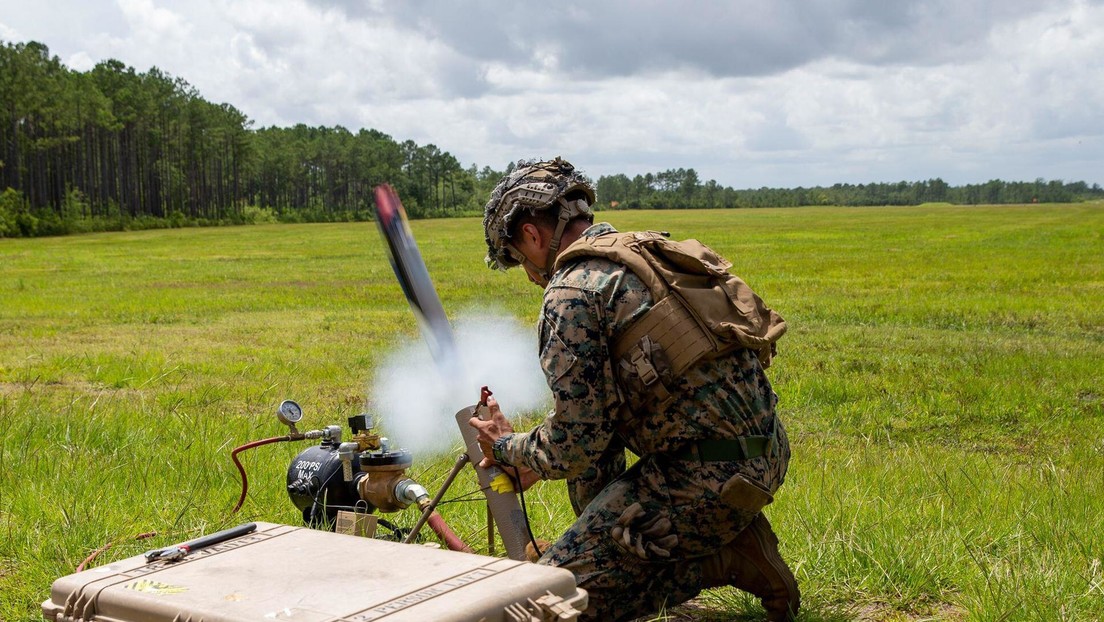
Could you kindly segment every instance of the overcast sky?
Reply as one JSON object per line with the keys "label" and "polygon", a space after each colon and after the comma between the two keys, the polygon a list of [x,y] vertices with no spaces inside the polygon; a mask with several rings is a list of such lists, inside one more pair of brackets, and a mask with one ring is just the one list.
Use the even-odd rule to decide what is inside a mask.
{"label": "overcast sky", "polygon": [[155,66],[194,85],[207,100],[234,104],[259,126],[296,124],[375,128],[401,140],[432,143],[454,154],[462,163],[501,169],[512,159],[563,155],[592,176],[694,167],[701,177],[738,188],[918,180],[939,177],[953,184],[1044,178],[1104,183],[1104,0],[908,0],[564,1],[548,3],[511,1],[255,0],[0,0],[0,38],[8,42],[38,40],[74,70],[88,70],[98,61],[113,57],[143,72]]}

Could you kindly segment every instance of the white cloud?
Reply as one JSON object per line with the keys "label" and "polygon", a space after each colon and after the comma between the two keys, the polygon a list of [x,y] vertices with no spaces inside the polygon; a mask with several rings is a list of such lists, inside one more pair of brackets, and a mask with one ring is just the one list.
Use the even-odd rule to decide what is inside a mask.
{"label": "white cloud", "polygon": [[704,14],[679,3],[575,3],[543,8],[492,1],[471,4],[349,3],[326,0],[194,0],[186,4],[151,0],[93,0],[41,3],[0,0],[0,37],[40,39],[78,70],[112,56],[143,71],[154,65],[192,83],[208,100],[232,103],[260,125],[303,123],[375,128],[397,138],[435,144],[467,163],[500,167],[520,157],[563,154],[594,175],[694,166],[702,178],[740,187],[804,185],[942,177],[954,183],[1038,177],[1102,181],[1104,101],[1104,4],[1098,0],[996,1],[913,0],[887,4],[875,0],[710,4]]}
{"label": "white cloud", "polygon": [[91,70],[95,66],[98,61],[94,59],[86,52],[81,51],[69,56],[65,63],[70,69],[81,72],[85,72]]}
{"label": "white cloud", "polygon": [[179,37],[188,28],[179,15],[170,10],[156,7],[152,0],[115,0],[118,6],[134,31],[153,40],[164,36]]}
{"label": "white cloud", "polygon": [[0,39],[9,42],[18,42],[23,40],[24,38],[19,32],[19,31],[1,22],[0,23]]}

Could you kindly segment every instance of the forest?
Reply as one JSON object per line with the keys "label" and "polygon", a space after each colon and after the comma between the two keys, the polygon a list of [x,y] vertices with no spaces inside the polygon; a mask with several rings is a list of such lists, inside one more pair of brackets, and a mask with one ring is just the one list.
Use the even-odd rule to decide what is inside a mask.
{"label": "forest", "polygon": [[[372,187],[385,181],[396,187],[411,218],[476,215],[499,177],[510,171],[461,164],[453,155],[435,145],[398,140],[375,129],[350,130],[340,126],[255,127],[247,115],[230,104],[209,102],[189,83],[155,68],[141,73],[117,60],[102,61],[86,73],[69,69],[41,43],[0,43],[0,237],[24,237],[94,231],[223,224],[364,220],[371,218]],[[814,205],[910,205],[928,202],[987,204],[1080,201],[1104,197],[1104,190],[1097,184],[1038,179],[1032,182],[990,181],[977,185],[951,186],[939,179],[911,182],[834,185],[830,187],[735,189],[701,179],[694,169],[678,169],[629,177],[621,173],[596,179],[600,209],[742,208]]]}

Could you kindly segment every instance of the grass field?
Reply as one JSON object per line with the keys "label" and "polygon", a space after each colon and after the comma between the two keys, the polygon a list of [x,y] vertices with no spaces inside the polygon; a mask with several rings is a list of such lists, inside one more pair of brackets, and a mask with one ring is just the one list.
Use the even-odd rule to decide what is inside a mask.
{"label": "grass field", "polygon": [[[661,228],[678,238],[697,237],[717,248],[791,326],[770,372],[795,449],[789,479],[769,513],[803,589],[804,621],[881,620],[1102,620],[1104,612],[1104,204],[997,207],[831,208],[604,213],[620,229]],[[0,621],[36,620],[51,583],[105,543],[117,543],[97,564],[253,519],[297,524],[299,517],[283,490],[286,465],[305,445],[272,445],[244,454],[252,483],[243,512],[229,515],[241,489],[228,451],[245,442],[284,433],[271,413],[282,398],[301,402],[309,428],[340,422],[364,409],[368,384],[382,356],[416,329],[371,223],[172,230],[0,242]],[[458,219],[416,222],[413,227],[447,310],[495,307],[529,324],[535,321],[541,294],[520,275],[485,270],[479,221]],[[552,538],[572,520],[561,485],[553,481],[527,495],[537,535]],[[736,592],[717,590],[704,595],[694,619],[754,619],[758,605]],[[480,504],[452,503],[441,511],[466,540],[486,548]],[[411,473],[434,491],[453,458],[420,456]],[[132,536],[153,530],[160,535],[137,543]],[[453,489],[467,493],[475,486],[470,478]]]}

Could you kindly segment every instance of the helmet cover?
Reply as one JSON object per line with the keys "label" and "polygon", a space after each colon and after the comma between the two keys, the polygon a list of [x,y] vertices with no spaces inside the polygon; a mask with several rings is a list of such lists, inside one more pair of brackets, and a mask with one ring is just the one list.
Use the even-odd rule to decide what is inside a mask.
{"label": "helmet cover", "polygon": [[[508,248],[512,226],[519,217],[553,207],[562,207],[576,210],[578,215],[593,216],[590,207],[596,200],[594,188],[589,179],[567,161],[559,157],[549,161],[519,160],[515,170],[501,179],[492,192],[486,205],[483,223],[488,250],[486,262],[490,268],[504,270],[519,265],[519,261],[512,256]],[[579,189],[585,193],[585,204],[569,206],[564,196]]]}

